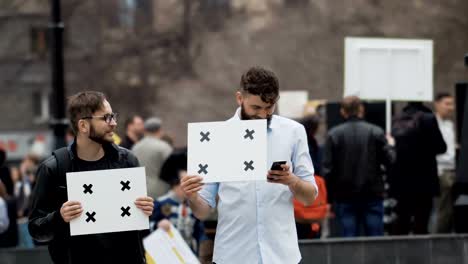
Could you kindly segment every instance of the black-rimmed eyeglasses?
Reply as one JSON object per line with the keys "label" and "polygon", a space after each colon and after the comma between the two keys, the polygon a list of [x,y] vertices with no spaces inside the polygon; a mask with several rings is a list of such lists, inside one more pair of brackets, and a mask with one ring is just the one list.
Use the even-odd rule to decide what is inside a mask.
{"label": "black-rimmed eyeglasses", "polygon": [[98,119],[103,120],[108,124],[110,124],[112,121],[113,120],[117,123],[118,113],[107,113],[109,114],[105,114],[102,116],[88,116],[80,118],[82,119]]}

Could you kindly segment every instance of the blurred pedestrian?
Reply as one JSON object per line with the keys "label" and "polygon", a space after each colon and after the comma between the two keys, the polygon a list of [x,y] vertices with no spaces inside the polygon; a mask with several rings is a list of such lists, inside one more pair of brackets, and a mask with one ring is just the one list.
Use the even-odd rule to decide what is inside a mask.
{"label": "blurred pedestrian", "polygon": [[428,234],[428,224],[433,205],[433,198],[441,193],[437,171],[436,155],[441,154],[446,152],[447,148],[440,130],[435,116],[430,109],[426,107],[420,102],[410,102],[402,111],[393,118],[392,134],[396,142],[396,149],[397,157],[395,165],[392,168],[389,179],[390,187],[390,194],[398,201],[395,210],[397,216],[394,229],[392,233],[400,235],[412,233],[417,234]]}
{"label": "blurred pedestrian", "polygon": [[[329,131],[324,150],[323,173],[326,183],[329,198],[333,204],[333,209],[343,237],[353,237],[358,236],[362,233],[366,236],[380,236],[384,235],[383,222],[384,210],[383,206],[384,190],[383,167],[387,168],[395,161],[395,153],[393,148],[387,141],[384,131],[379,127],[364,120],[364,106],[359,98],[355,96],[348,96],[343,99],[340,111],[346,122],[333,128]],[[361,225],[365,229],[360,232]]]}
{"label": "blurred pedestrian", "polygon": [[437,95],[434,105],[437,121],[442,135],[447,146],[447,150],[444,154],[437,155],[437,165],[440,184],[440,198],[438,201],[437,214],[437,220],[436,233],[448,233],[452,232],[454,227],[453,209],[453,203],[452,190],[455,180],[455,133],[453,121],[452,121],[455,105],[453,96],[447,93],[441,93]]}
{"label": "blurred pedestrian", "polygon": [[160,174],[163,164],[172,152],[172,147],[166,142],[161,139],[162,135],[162,120],[156,117],[153,117],[146,120],[144,124],[145,132],[145,136],[140,142],[136,143],[132,149],[132,151],[138,159],[141,165],[145,167],[146,171],[147,186],[148,190],[148,195],[154,198],[154,199],[163,195],[170,189],[170,185],[160,179]]}
{"label": "blurred pedestrian", "polygon": [[125,135],[120,144],[120,146],[128,149],[132,149],[133,145],[142,139],[144,135],[144,123],[143,118],[138,115],[133,115],[125,121]]}

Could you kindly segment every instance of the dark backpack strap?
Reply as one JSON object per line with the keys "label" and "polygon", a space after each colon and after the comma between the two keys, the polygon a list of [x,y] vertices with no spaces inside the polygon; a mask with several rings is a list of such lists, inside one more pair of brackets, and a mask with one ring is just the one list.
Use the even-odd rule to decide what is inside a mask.
{"label": "dark backpack strap", "polygon": [[63,181],[64,185],[66,181],[66,173],[71,171],[71,160],[67,147],[63,147],[52,152],[55,157],[57,162],[57,176],[59,180],[59,183]]}

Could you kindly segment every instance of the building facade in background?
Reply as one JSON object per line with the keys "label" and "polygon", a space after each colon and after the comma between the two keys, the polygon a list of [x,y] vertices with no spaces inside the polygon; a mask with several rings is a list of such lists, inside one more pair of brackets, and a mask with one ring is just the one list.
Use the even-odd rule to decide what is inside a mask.
{"label": "building facade in background", "polygon": [[[308,90],[311,99],[341,100],[343,93],[344,38],[348,36],[434,39],[434,92],[446,91],[453,92],[454,82],[466,79],[462,57],[468,45],[468,17],[466,13],[468,2],[464,1],[352,1],[339,3],[325,0],[128,0],[95,1],[62,0],[62,15],[65,22],[65,54],[66,90],[69,95],[84,89],[100,90],[106,93],[123,120],[133,114],[162,117],[177,146],[186,144],[187,122],[226,120],[230,115],[230,109],[235,106],[233,95],[238,86],[238,75],[252,65],[261,65],[276,71],[282,81],[280,85],[282,90]],[[34,141],[37,136],[49,138],[48,125],[51,88],[47,28],[49,20],[49,0],[14,0],[0,2],[0,95],[2,116],[0,120],[0,144],[11,144],[11,135],[24,133],[32,136],[18,141]],[[122,122],[119,127],[119,134],[123,135]]]}

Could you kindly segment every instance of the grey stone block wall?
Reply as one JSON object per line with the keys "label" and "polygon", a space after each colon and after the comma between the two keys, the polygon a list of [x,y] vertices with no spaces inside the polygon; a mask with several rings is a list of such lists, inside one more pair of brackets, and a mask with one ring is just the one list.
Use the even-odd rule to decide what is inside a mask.
{"label": "grey stone block wall", "polygon": [[[300,248],[302,256],[301,264],[417,264],[461,264],[468,263],[468,235],[438,235],[436,236],[412,236],[369,238],[345,239],[306,240],[300,241]],[[27,264],[31,263],[40,264],[47,264],[52,263],[48,254],[46,247],[31,250],[11,249],[0,249],[0,264]]]}
{"label": "grey stone block wall", "polygon": [[309,240],[301,241],[300,246],[303,259],[301,263],[346,264],[373,264],[375,263],[384,264],[457,264],[468,263],[468,235],[438,235],[436,236],[414,236],[410,237],[402,236],[374,238],[342,239],[314,240]]}

